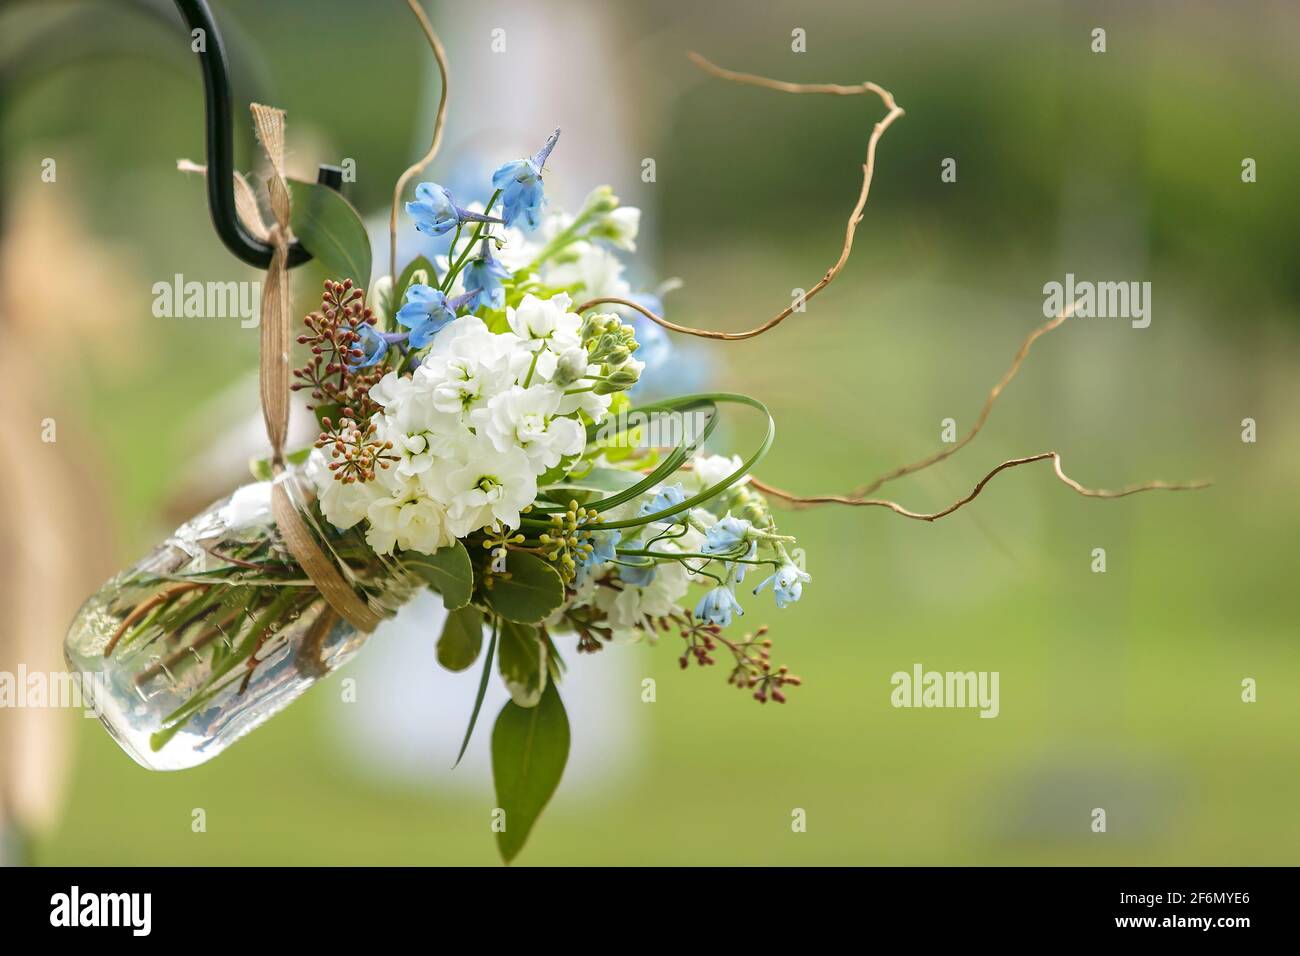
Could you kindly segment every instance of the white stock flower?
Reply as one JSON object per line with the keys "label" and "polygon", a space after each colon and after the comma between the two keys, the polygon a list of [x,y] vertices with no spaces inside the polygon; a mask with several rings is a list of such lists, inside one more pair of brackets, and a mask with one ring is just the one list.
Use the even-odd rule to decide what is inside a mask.
{"label": "white stock flower", "polygon": [[440,412],[457,414],[471,410],[512,384],[514,376],[512,358],[520,342],[513,334],[493,334],[478,317],[466,316],[453,321],[439,333],[424,360],[414,373],[411,380],[415,390],[428,390],[432,407]]}
{"label": "white stock flower", "polygon": [[613,395],[603,395],[590,391],[581,391],[574,394],[564,395],[561,399],[559,407],[559,414],[567,415],[579,410],[585,414],[598,424],[605,419],[613,399]]}
{"label": "white stock flower", "polygon": [[533,352],[547,345],[557,354],[569,348],[580,345],[579,333],[581,326],[581,318],[570,310],[573,301],[566,293],[560,293],[548,299],[541,299],[530,293],[525,295],[518,308],[507,307],[507,320],[513,333]]}
{"label": "white stock flower", "polygon": [[593,235],[608,242],[616,248],[629,252],[636,252],[636,239],[638,235],[641,213],[640,208],[623,206],[615,209],[606,215],[593,232]]}
{"label": "white stock flower", "polygon": [[473,420],[479,433],[487,436],[497,451],[504,452],[513,447],[522,449],[536,470],[543,471],[557,465],[562,457],[579,453],[585,445],[585,429],[575,419],[555,417],[562,394],[547,384],[526,388],[517,385],[491,398],[485,408],[474,413]]}
{"label": "white stock flower", "polygon": [[414,492],[395,497],[386,497],[374,501],[367,510],[369,525],[366,535],[367,543],[379,554],[391,553],[395,547],[404,550],[412,550],[431,554],[451,543],[454,537],[448,529],[445,515],[439,504]]}
{"label": "white stock flower", "polygon": [[[388,467],[377,469],[373,480],[346,484],[335,481],[318,454],[312,466],[323,513],[336,527],[347,528],[367,520],[367,543],[380,554],[404,549],[432,552],[479,529],[498,524],[518,528],[521,510],[536,500],[538,476],[584,449],[587,429],[575,415],[579,408],[598,420],[604,417],[611,398],[587,392],[567,396],[564,389],[593,368],[580,340],[581,318],[570,311],[571,299],[562,294],[546,300],[530,295],[508,315],[514,332],[494,333],[474,315],[457,318],[439,332],[419,366],[408,377],[388,373],[369,392],[381,409],[371,420],[377,441],[387,444]],[[551,384],[562,358],[565,383]]]}
{"label": "white stock flower", "polygon": [[545,277],[548,284],[563,287],[580,287],[585,298],[628,298],[631,294],[631,286],[622,276],[624,267],[617,257],[609,250],[588,242],[576,242],[567,252],[566,258],[548,268]]}
{"label": "white stock flower", "polygon": [[589,374],[596,374],[600,367],[591,363],[586,349],[578,345],[566,349],[559,355],[556,367],[549,378],[558,386],[567,388]]}
{"label": "white stock flower", "polygon": [[445,496],[451,526],[456,537],[462,537],[476,530],[499,522],[508,527],[518,527],[520,510],[533,502],[537,493],[536,474],[526,454],[518,446],[499,452],[487,438],[480,438],[470,448],[467,460],[452,467],[442,478],[440,490]]}
{"label": "white stock flower", "polygon": [[352,527],[365,518],[370,504],[383,493],[375,488],[368,482],[345,483],[335,480],[333,471],[329,470],[327,457],[320,450],[313,450],[305,466],[305,477],[315,487],[321,511],[329,522],[343,531]]}

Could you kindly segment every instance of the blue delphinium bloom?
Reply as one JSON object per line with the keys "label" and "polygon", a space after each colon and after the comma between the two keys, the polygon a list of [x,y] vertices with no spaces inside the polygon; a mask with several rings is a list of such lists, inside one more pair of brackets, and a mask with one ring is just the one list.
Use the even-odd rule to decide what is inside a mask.
{"label": "blue delphinium bloom", "polygon": [[676,484],[662,488],[651,501],[643,504],[639,511],[639,516],[643,517],[661,512],[680,505],[687,499],[681,483]]}
{"label": "blue delphinium bloom", "polygon": [[485,305],[494,310],[503,309],[505,302],[505,291],[501,281],[509,277],[510,272],[492,256],[490,239],[484,238],[482,245],[482,256],[470,261],[463,272],[465,289],[474,293],[468,304],[471,311],[475,310],[481,305]]}
{"label": "blue delphinium bloom", "polygon": [[[728,564],[734,576],[734,580],[737,584],[743,582],[750,565],[739,562],[732,562]],[[755,540],[750,542],[750,546],[744,557],[745,561],[753,560],[757,552],[759,542]]]}
{"label": "blue delphinium bloom", "polygon": [[347,364],[349,368],[354,370],[373,366],[382,360],[386,354],[389,343],[386,338],[371,325],[366,322],[356,328],[361,340],[353,344],[352,348],[362,353],[361,359],[350,359]]}
{"label": "blue delphinium bloom", "polygon": [[700,550],[705,554],[730,554],[736,551],[743,545],[752,526],[748,520],[727,515],[706,531],[706,539]]}
{"label": "blue delphinium bloom", "polygon": [[763,581],[755,588],[753,593],[757,594],[769,585],[773,586],[774,595],[778,608],[785,608],[788,604],[796,602],[800,599],[803,585],[811,580],[810,575],[800,569],[791,562],[786,562],[782,567]]}
{"label": "blue delphinium bloom", "polygon": [[414,348],[424,348],[440,330],[454,319],[459,308],[470,301],[472,295],[468,294],[449,299],[443,291],[415,282],[407,288],[402,306],[395,315],[399,323],[410,330],[408,343]]}
{"label": "blue delphinium bloom", "polygon": [[416,201],[406,203],[407,213],[414,219],[416,231],[435,236],[442,235],[458,225],[468,222],[501,223],[502,219],[468,211],[457,205],[448,190],[439,184],[428,182],[416,186]]}
{"label": "blue delphinium bloom", "polygon": [[706,593],[698,603],[694,611],[696,617],[710,624],[725,627],[731,623],[734,615],[744,616],[744,611],[739,604],[731,586],[719,585]]}
{"label": "blue delphinium bloom", "polygon": [[585,583],[589,575],[593,573],[601,566],[614,560],[617,554],[616,547],[621,538],[621,532],[617,530],[591,532],[587,540],[594,547],[591,552],[580,551],[576,561],[576,582],[580,587]]}
{"label": "blue delphinium bloom", "polygon": [[647,587],[652,583],[656,575],[656,566],[652,561],[644,565],[624,565],[619,568],[619,575],[621,580],[628,584],[639,587]]}
{"label": "blue delphinium bloom", "polygon": [[546,160],[558,140],[560,130],[556,129],[542,148],[533,157],[509,162],[498,168],[492,176],[493,187],[502,191],[503,212],[505,224],[511,226],[521,219],[524,229],[531,231],[540,226],[542,209],[545,201],[542,172]]}

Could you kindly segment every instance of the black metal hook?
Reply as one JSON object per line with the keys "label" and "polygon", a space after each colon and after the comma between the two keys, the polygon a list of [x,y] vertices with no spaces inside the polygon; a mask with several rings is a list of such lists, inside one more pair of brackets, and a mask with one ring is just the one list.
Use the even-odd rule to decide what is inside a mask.
{"label": "black metal hook", "polygon": [[[265,269],[272,259],[272,247],[252,236],[238,219],[234,195],[233,177],[234,173],[232,107],[226,58],[220,35],[205,0],[175,0],[176,6],[191,32],[201,29],[203,38],[202,49],[198,52],[204,81],[207,173],[206,178],[208,201],[213,224],[224,245],[243,262]],[[317,181],[337,190],[341,184],[341,169],[321,164]],[[309,261],[313,256],[296,241],[289,246],[287,264],[290,268]]]}

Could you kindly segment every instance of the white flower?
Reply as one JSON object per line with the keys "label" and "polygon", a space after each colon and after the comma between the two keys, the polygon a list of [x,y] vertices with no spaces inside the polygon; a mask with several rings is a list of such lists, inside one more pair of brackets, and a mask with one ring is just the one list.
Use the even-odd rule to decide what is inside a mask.
{"label": "white flower", "polygon": [[677,611],[680,600],[688,591],[689,579],[686,569],[677,561],[663,561],[657,563],[654,577],[648,585],[639,587],[625,583],[621,590],[604,587],[596,588],[592,598],[595,606],[606,613],[610,626],[614,629],[616,641],[620,643],[646,635],[655,635],[653,621]]}
{"label": "white flower", "polygon": [[557,365],[549,379],[561,387],[567,387],[574,384],[587,375],[597,373],[599,367],[592,364],[589,359],[587,351],[579,345],[565,349],[558,357]]}
{"label": "white flower", "polygon": [[367,510],[369,528],[366,534],[367,543],[379,554],[391,553],[395,546],[403,550],[413,550],[431,554],[452,542],[454,536],[449,531],[443,510],[437,503],[416,493],[393,497],[387,497],[375,500]]}
{"label": "white flower", "polygon": [[628,298],[632,292],[628,282],[622,278],[624,267],[615,255],[607,249],[588,242],[575,242],[566,253],[565,259],[549,267],[545,277],[548,284],[563,287],[580,287],[587,298]]}
{"label": "white flower", "polygon": [[513,332],[519,339],[524,340],[529,351],[537,351],[548,344],[556,354],[580,344],[579,335],[581,320],[577,314],[569,311],[573,302],[567,294],[561,293],[547,299],[540,299],[530,293],[524,297],[518,308],[507,307],[507,320]]}
{"label": "white flower", "polygon": [[628,252],[635,252],[641,214],[641,209],[634,207],[619,207],[608,213],[590,234],[608,242],[615,247]]}
{"label": "white flower", "polygon": [[367,482],[357,482],[345,483],[335,480],[333,471],[329,470],[326,456],[320,450],[314,450],[306,463],[305,476],[316,489],[321,511],[329,522],[341,530],[349,529],[365,518],[370,504],[384,493]]}
{"label": "white flower", "polygon": [[537,493],[536,474],[526,454],[518,447],[499,452],[487,438],[481,438],[470,447],[467,460],[447,472],[437,490],[445,495],[451,526],[456,537],[462,537],[475,530],[500,522],[507,527],[518,527],[520,510],[532,503]]}
{"label": "white flower", "polygon": [[474,413],[473,420],[479,433],[487,436],[497,451],[504,452],[512,448],[521,448],[528,457],[535,471],[544,471],[558,464],[562,456],[580,453],[585,445],[585,429],[575,419],[555,417],[562,394],[549,385],[538,385],[525,389],[517,385],[493,397],[485,408]]}
{"label": "white flower", "polygon": [[605,419],[612,401],[613,395],[601,395],[591,391],[582,391],[574,394],[564,395],[561,399],[558,412],[563,415],[567,415],[577,411],[581,411],[590,417],[592,421],[598,424]]}
{"label": "white flower", "polygon": [[514,353],[518,351],[519,341],[513,334],[493,334],[478,317],[464,316],[450,323],[439,333],[424,360],[414,373],[411,380],[416,391],[427,391],[433,409],[444,413],[459,414],[480,406],[488,399],[511,385],[514,377]]}
{"label": "white flower", "polygon": [[[322,462],[314,464],[322,510],[330,522],[344,529],[367,520],[367,543],[380,554],[402,549],[432,552],[479,529],[497,524],[518,528],[521,510],[536,500],[538,476],[584,449],[587,429],[575,415],[579,408],[598,420],[605,416],[611,397],[584,393],[565,395],[566,388],[593,368],[579,338],[582,324],[566,294],[547,299],[529,295],[508,317],[514,332],[494,333],[476,316],[463,316],[448,324],[434,340],[422,362],[410,376],[385,375],[369,393],[382,410],[372,417],[376,440],[385,444],[389,467],[376,470],[373,480],[345,485],[334,480]],[[565,382],[551,384],[562,360]]]}
{"label": "white flower", "polygon": [[393,441],[393,451],[399,459],[394,472],[402,478],[413,478],[425,472],[434,465],[439,456],[437,452],[448,444],[450,440],[437,436],[433,431],[425,430],[411,434],[396,432],[389,440]]}
{"label": "white flower", "polygon": [[411,395],[414,390],[413,381],[408,377],[399,377],[396,372],[390,371],[379,380],[369,391],[369,395],[376,403],[385,408],[391,405],[400,403]]}

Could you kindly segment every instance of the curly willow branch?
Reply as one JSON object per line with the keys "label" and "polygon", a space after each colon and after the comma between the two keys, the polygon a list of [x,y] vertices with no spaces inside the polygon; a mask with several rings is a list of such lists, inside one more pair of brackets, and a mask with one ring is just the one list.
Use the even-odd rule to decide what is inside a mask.
{"label": "curly willow branch", "polygon": [[903,516],[929,522],[950,514],[976,497],[992,477],[1009,468],[1049,458],[1055,460],[1057,477],[1085,498],[1120,498],[1140,492],[1186,492],[1209,487],[1209,481],[1151,481],[1110,492],[1104,489],[1085,488],[1061,470],[1061,455],[1052,450],[1025,458],[1014,458],[992,469],[968,496],[941,511],[926,516],[906,509],[900,503],[867,496],[884,484],[906,475],[911,475],[951,457],[968,444],[982,429],[998,397],[1019,371],[1035,342],[1074,315],[1078,302],[1073,302],[1025,337],[1009,367],[989,393],[972,428],[951,446],[930,456],[894,469],[848,494],[817,494],[813,496],[799,496],[751,477],[750,483],[763,492],[798,509],[815,505],[848,505],[856,507],[884,507]]}
{"label": "curly willow branch", "polygon": [[417,0],[407,0],[408,5],[418,21],[433,52],[440,74],[441,89],[431,146],[423,158],[403,172],[395,184],[390,217],[390,276],[395,284],[397,278],[397,243],[398,217],[402,194],[411,179],[427,166],[434,159],[441,145],[448,101],[448,70],[445,51],[429,20]]}
{"label": "curly willow branch", "polygon": [[730,333],[694,328],[673,323],[629,300],[611,297],[596,298],[581,304],[576,311],[580,313],[600,304],[617,304],[634,309],[652,321],[671,331],[711,339],[733,341],[755,337],[775,327],[796,311],[797,306],[809,301],[834,280],[849,258],[857,226],[862,219],[874,173],[876,148],[881,137],[893,122],[904,114],[904,110],[897,105],[891,93],[874,83],[868,82],[852,86],[832,84],[802,84],[779,81],[756,75],[731,71],[718,66],[699,54],[691,51],[688,56],[702,70],[727,81],[756,86],[792,94],[821,94],[845,96],[873,94],[880,98],[887,110],[886,115],[874,125],[867,146],[861,190],[847,222],[842,250],[836,261],[798,303],[793,303],[762,324],[747,331]]}
{"label": "curly willow branch", "polygon": [[798,496],[751,477],[750,484],[767,495],[787,503],[796,508],[802,508],[820,504],[838,504],[862,507],[885,507],[904,517],[931,522],[953,513],[976,498],[993,477],[1007,469],[1048,459],[1053,460],[1055,476],[1081,496],[1099,498],[1118,498],[1145,491],[1156,490],[1182,491],[1203,489],[1211,484],[1207,481],[1176,483],[1153,481],[1132,485],[1116,490],[1086,488],[1063,472],[1059,452],[1052,451],[1026,457],[1008,460],[1000,464],[981,479],[970,493],[943,510],[927,514],[914,512],[893,501],[852,496]]}
{"label": "curly willow branch", "polygon": [[849,496],[856,498],[865,498],[886,483],[907,475],[915,473],[949,458],[972,440],[984,426],[998,397],[1016,375],[1036,340],[1061,325],[1074,313],[1078,303],[1072,302],[1053,318],[1031,331],[1021,345],[1007,371],[990,392],[974,424],[968,432],[947,448],[928,457],[884,473],[871,482],[853,490]]}

